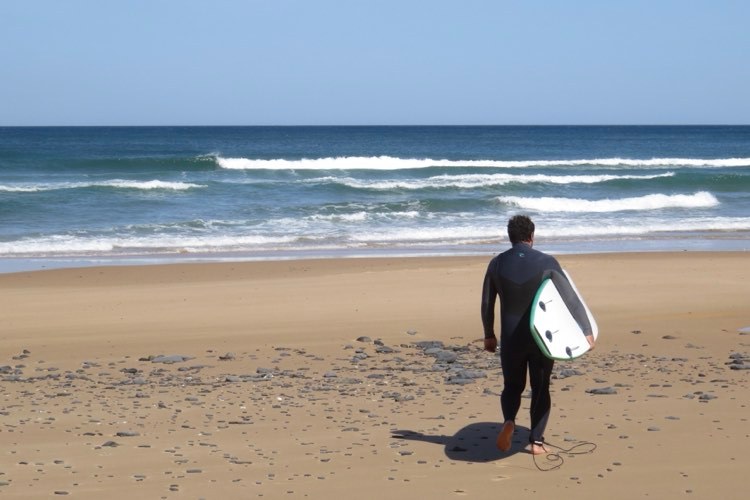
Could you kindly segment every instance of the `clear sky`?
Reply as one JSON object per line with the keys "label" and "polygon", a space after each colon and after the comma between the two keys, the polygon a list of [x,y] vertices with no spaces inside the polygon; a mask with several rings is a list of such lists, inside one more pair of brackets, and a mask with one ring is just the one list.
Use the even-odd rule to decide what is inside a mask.
{"label": "clear sky", "polygon": [[0,0],[0,125],[228,125],[571,124],[750,124],[750,0],[733,0],[111,0]]}

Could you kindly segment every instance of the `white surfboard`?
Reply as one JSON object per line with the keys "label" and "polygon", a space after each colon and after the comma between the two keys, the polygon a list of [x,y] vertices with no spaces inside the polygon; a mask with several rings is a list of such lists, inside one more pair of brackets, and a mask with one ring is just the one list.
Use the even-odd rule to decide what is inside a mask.
{"label": "white surfboard", "polygon": [[[588,351],[590,347],[581,327],[577,323],[561,296],[554,282],[550,279],[545,279],[539,287],[532,305],[530,323],[532,335],[542,351],[549,358],[559,360],[570,360],[580,357]],[[569,282],[584,307],[591,326],[594,339],[598,338],[598,326],[588,307],[578,291],[573,281],[568,273],[564,271]]]}

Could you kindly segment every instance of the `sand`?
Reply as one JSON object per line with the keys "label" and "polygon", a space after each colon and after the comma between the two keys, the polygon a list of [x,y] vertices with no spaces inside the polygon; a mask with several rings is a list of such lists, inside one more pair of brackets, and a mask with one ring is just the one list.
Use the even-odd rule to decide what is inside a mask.
{"label": "sand", "polygon": [[750,253],[683,253],[560,256],[599,321],[600,339],[594,351],[574,362],[556,363],[552,389],[553,409],[546,437],[558,455],[535,458],[523,450],[528,432],[528,399],[524,399],[512,452],[502,453],[493,445],[500,421],[499,396],[502,382],[498,358],[482,350],[479,299],[487,257],[325,260],[90,268],[0,275],[0,495],[4,498],[313,498],[516,498],[747,498],[744,476],[750,468],[748,412],[750,369]]}

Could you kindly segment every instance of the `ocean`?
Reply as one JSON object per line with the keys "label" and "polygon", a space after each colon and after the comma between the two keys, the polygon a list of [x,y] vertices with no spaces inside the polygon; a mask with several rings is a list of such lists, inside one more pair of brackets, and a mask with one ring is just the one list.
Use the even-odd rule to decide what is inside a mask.
{"label": "ocean", "polygon": [[750,126],[437,126],[355,126],[345,127],[0,127],[0,268],[1,272],[77,265],[334,257],[493,254],[508,247],[505,225],[510,215],[526,213],[536,221],[536,247],[552,253],[707,250],[750,250]]}

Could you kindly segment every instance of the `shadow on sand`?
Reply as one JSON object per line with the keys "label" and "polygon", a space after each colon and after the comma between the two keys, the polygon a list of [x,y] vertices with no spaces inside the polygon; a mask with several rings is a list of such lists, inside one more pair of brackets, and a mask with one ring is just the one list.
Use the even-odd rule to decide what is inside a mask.
{"label": "shadow on sand", "polygon": [[529,429],[517,425],[513,441],[513,446],[509,452],[502,452],[496,448],[496,439],[501,427],[501,423],[493,422],[478,422],[469,425],[461,429],[453,435],[433,435],[407,430],[392,430],[392,437],[396,439],[422,441],[442,445],[446,456],[452,460],[472,462],[487,462],[506,458],[516,453],[524,451],[524,445],[528,439]]}

